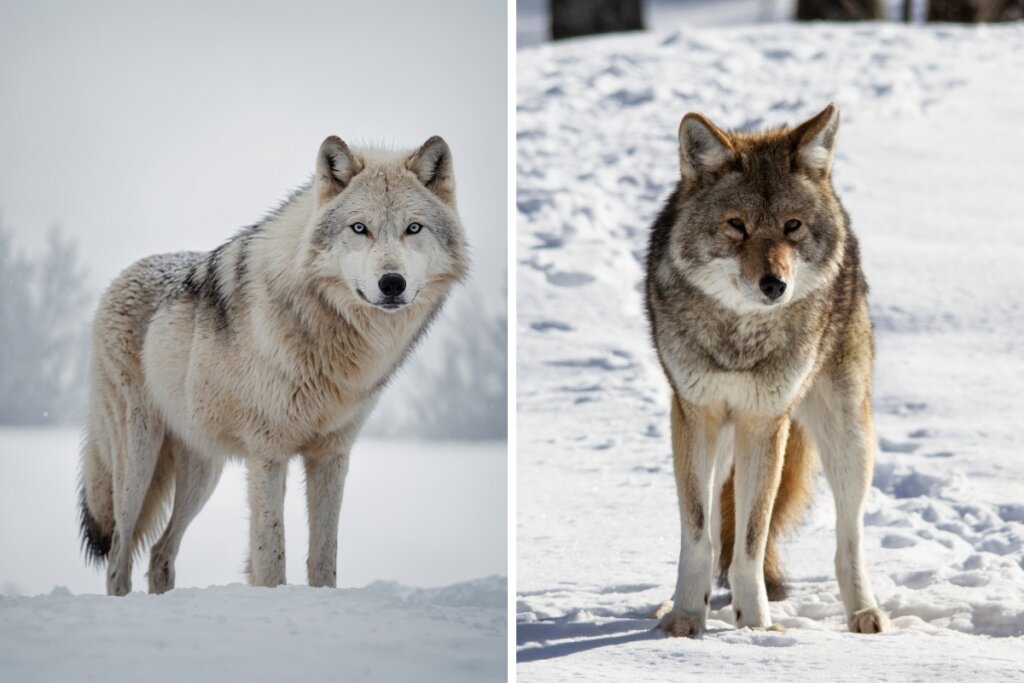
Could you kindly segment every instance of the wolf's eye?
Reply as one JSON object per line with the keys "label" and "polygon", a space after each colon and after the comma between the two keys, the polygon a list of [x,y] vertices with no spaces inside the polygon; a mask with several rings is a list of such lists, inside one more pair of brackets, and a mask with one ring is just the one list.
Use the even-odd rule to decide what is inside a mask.
{"label": "wolf's eye", "polygon": [[357,234],[367,234],[367,229],[365,225],[359,222],[357,222],[350,226],[353,231]]}
{"label": "wolf's eye", "polygon": [[784,230],[786,234],[791,234],[798,230],[802,225],[801,221],[795,219],[791,219],[784,224]]}
{"label": "wolf's eye", "polygon": [[407,234],[415,234],[419,233],[422,229],[422,225],[414,222],[407,226]]}
{"label": "wolf's eye", "polygon": [[744,223],[741,219],[737,218],[732,218],[727,221],[728,225],[738,231],[745,236],[747,233],[746,227]]}

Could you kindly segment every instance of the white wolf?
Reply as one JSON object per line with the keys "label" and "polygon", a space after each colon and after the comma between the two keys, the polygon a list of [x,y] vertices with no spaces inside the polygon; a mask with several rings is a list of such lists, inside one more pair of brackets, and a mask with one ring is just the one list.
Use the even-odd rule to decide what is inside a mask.
{"label": "white wolf", "polygon": [[185,530],[212,493],[228,456],[242,457],[248,466],[250,517],[249,581],[271,587],[285,582],[283,506],[287,461],[300,453],[305,467],[309,522],[308,582],[315,587],[336,585],[337,528],[350,448],[381,390],[440,309],[453,284],[464,277],[469,266],[463,232],[456,210],[452,160],[448,144],[436,136],[414,151],[354,150],[332,135],[319,148],[313,182],[299,190],[260,223],[244,230],[210,253],[182,253],[145,258],[126,269],[105,292],[94,321],[89,416],[81,463],[82,537],[88,559],[107,560],[107,593],[119,596],[130,592],[133,553],[157,533],[173,487],[170,520],[152,550],[148,576],[150,592],[161,593],[174,587],[174,562]]}

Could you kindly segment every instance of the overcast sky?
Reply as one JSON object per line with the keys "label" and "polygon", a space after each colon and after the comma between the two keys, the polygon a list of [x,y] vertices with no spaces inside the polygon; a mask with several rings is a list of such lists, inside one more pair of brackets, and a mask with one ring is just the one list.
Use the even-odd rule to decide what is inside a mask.
{"label": "overcast sky", "polygon": [[460,209],[475,258],[476,284],[492,303],[503,301],[506,260],[507,88],[505,3],[479,0],[377,0],[362,2],[0,2],[0,221],[14,230],[17,245],[37,250],[47,227],[56,222],[78,238],[93,285],[99,291],[125,266],[149,253],[211,249],[240,228],[258,219],[312,172],[316,152],[323,138],[334,133],[351,143],[370,141],[414,148],[436,133],[446,138],[453,151]]}

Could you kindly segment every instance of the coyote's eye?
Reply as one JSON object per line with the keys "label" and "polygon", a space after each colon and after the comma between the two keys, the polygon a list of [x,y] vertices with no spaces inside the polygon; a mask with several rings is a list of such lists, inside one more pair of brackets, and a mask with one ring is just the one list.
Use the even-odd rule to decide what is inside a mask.
{"label": "coyote's eye", "polygon": [[365,225],[359,222],[357,222],[350,226],[353,231],[357,234],[367,234],[367,229]]}
{"label": "coyote's eye", "polygon": [[419,233],[422,229],[422,225],[414,222],[407,226],[407,234],[415,234]]}
{"label": "coyote's eye", "polygon": [[791,219],[784,224],[784,230],[786,234],[791,234],[795,232],[800,228],[802,224],[799,220],[795,219]]}
{"label": "coyote's eye", "polygon": [[727,221],[728,225],[736,230],[743,235],[746,236],[747,234],[746,226],[742,220],[738,218],[732,218]]}

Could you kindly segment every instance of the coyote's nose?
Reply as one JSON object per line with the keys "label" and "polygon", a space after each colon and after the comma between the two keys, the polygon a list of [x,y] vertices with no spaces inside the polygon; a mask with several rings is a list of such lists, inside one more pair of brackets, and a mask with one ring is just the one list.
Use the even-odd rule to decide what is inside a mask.
{"label": "coyote's nose", "polygon": [[784,292],[786,288],[786,283],[779,277],[770,274],[762,277],[759,283],[761,291],[773,301],[779,298]]}
{"label": "coyote's nose", "polygon": [[382,293],[387,297],[396,297],[402,294],[406,288],[406,281],[402,275],[397,273],[386,273],[380,279],[378,285]]}

